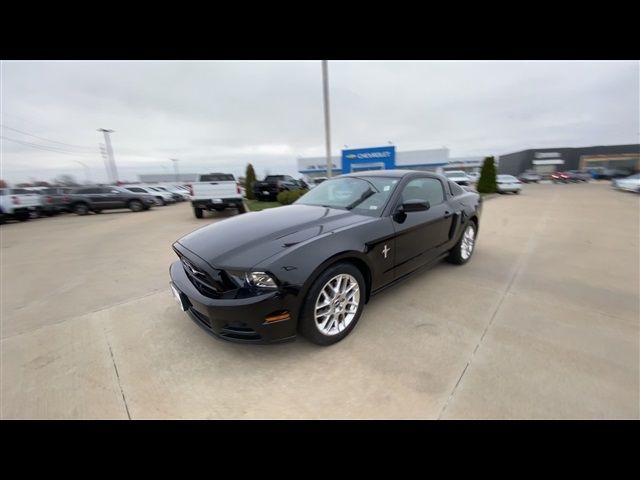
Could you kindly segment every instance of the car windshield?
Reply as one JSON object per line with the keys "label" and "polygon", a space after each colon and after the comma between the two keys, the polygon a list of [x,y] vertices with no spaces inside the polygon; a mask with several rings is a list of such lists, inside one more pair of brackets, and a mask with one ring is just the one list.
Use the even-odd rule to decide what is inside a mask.
{"label": "car windshield", "polygon": [[373,213],[382,209],[399,180],[399,178],[370,176],[372,177],[339,177],[335,179],[326,180],[297,200],[296,204],[312,205],[349,210],[356,210]]}
{"label": "car windshield", "polygon": [[461,171],[451,171],[449,172],[445,172],[445,176],[449,178],[464,176],[466,175],[465,172]]}

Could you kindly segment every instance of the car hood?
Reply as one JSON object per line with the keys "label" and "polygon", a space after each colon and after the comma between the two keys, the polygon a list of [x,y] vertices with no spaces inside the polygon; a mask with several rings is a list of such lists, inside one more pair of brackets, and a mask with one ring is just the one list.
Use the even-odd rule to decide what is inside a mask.
{"label": "car hood", "polygon": [[375,217],[360,215],[344,210],[308,205],[290,205],[235,216],[212,224],[197,230],[178,240],[178,244],[195,254],[214,268],[248,269],[285,249],[290,248],[314,237],[330,233],[340,228],[359,223],[375,220]]}

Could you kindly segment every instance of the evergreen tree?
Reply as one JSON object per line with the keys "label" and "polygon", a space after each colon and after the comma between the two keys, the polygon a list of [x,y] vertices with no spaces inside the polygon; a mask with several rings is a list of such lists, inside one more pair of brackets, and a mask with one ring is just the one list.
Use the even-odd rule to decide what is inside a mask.
{"label": "evergreen tree", "polygon": [[479,180],[478,179],[477,189],[479,193],[493,193],[497,192],[496,170],[495,166],[494,157],[486,157],[483,164]]}
{"label": "evergreen tree", "polygon": [[248,163],[246,170],[245,179],[245,183],[246,199],[255,199],[253,191],[253,185],[256,181],[256,177],[254,169],[252,165]]}

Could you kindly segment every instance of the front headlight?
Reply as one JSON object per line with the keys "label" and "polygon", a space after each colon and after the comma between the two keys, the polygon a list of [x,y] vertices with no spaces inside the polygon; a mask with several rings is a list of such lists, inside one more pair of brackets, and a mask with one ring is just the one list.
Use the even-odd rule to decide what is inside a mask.
{"label": "front headlight", "polygon": [[239,287],[252,287],[270,289],[274,289],[278,288],[276,281],[272,276],[265,272],[249,272],[227,271],[227,273]]}

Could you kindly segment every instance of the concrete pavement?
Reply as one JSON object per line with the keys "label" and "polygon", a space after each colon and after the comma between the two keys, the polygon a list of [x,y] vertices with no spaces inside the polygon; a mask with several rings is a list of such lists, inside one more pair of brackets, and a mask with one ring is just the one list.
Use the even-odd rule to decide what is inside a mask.
{"label": "concrete pavement", "polygon": [[373,298],[351,336],[329,348],[318,348],[302,338],[293,343],[270,346],[235,345],[210,338],[181,312],[168,291],[168,267],[175,257],[170,243],[191,230],[234,213],[195,220],[187,203],[140,213],[119,212],[79,217],[72,215],[1,226],[1,341],[0,418],[193,418],[366,418],[410,419],[463,418],[640,418],[639,346],[640,204],[638,195],[614,191],[606,184],[525,185],[521,195],[498,196],[486,202],[474,258],[462,268],[444,263],[417,275]]}

